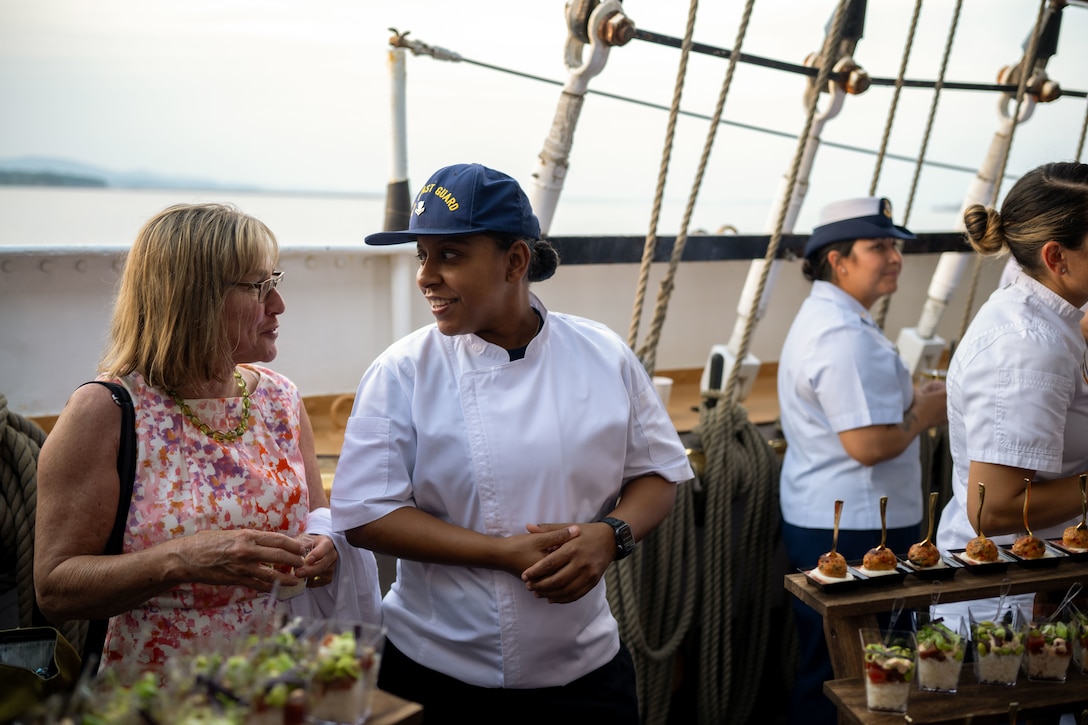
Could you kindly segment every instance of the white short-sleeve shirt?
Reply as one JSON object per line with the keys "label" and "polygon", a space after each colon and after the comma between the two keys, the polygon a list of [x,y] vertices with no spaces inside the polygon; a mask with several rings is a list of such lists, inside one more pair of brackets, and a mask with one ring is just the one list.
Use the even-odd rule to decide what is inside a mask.
{"label": "white short-sleeve shirt", "polygon": [[[1046,485],[1047,480],[1073,475],[1088,468],[1088,388],[1082,370],[1088,350],[1079,325],[1083,312],[1026,274],[1020,274],[1006,287],[996,290],[975,316],[951,360],[947,378],[949,442],[953,463],[952,498],[941,515],[936,544],[943,550],[962,548],[977,535],[971,523],[978,512],[967,512],[967,487],[978,483],[967,479],[971,460],[1038,471],[1034,485]],[[1031,530],[1039,538],[1059,537],[1072,520],[1058,526]],[[1011,544],[1018,535],[992,536],[997,544]]]}
{"label": "white short-sleeve shirt", "polygon": [[840,432],[875,425],[900,424],[913,401],[912,377],[891,343],[859,302],[834,284],[817,280],[790,327],[779,359],[778,388],[781,422],[787,445],[780,478],[780,504],[785,522],[804,528],[832,529],[835,499],[844,500],[840,526],[845,529],[862,530],[881,529],[879,498],[888,495],[887,522],[890,528],[918,525],[922,517],[921,466],[917,439],[895,458],[868,467],[847,455],[839,437]]}
{"label": "white short-sleeve shirt", "polygon": [[[546,310],[534,295],[531,302],[545,320],[521,360],[511,361],[507,351],[474,335],[444,336],[432,324],[396,342],[373,363],[361,380],[336,472],[331,501],[334,529],[345,530],[370,523],[401,507],[412,506],[450,523],[497,537],[524,534],[529,523],[592,522],[612,509],[624,482],[652,473],[674,483],[694,478],[683,445],[646,372],[627,344],[603,324]],[[576,602],[556,605],[535,597],[515,575],[495,570],[423,563],[399,559],[396,580],[383,602],[383,618],[391,641],[412,660],[473,685],[488,687],[531,688],[564,685],[608,663],[619,650],[618,627],[608,608],[604,581]]]}

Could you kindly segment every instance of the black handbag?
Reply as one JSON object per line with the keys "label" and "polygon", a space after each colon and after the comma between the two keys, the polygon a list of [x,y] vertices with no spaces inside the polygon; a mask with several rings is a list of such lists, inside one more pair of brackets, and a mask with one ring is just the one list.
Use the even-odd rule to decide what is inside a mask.
{"label": "black handbag", "polygon": [[[111,391],[114,402],[121,408],[122,416],[120,442],[118,450],[117,467],[120,483],[120,489],[115,520],[104,554],[111,555],[121,554],[133,489],[137,458],[134,405],[126,388],[120,384],[103,381],[90,381],[107,387]],[[89,621],[81,657],[83,669],[95,673],[104,645],[108,619]]]}
{"label": "black handbag", "polygon": [[60,631],[52,627],[34,626],[0,631],[0,722],[8,722],[28,712],[51,696],[72,691],[81,674],[81,658]]}
{"label": "black handbag", "polygon": [[[117,383],[102,381],[92,381],[83,384],[101,384],[110,390],[114,401],[121,409],[122,415],[117,464],[120,486],[117,510],[113,527],[104,554],[111,555],[121,554],[134,482],[137,456],[134,406],[130,395],[125,387]],[[92,675],[96,672],[104,644],[108,620],[89,620],[80,658],[83,670]],[[34,620],[36,624],[50,625],[34,603]]]}
{"label": "black handbag", "polygon": [[[95,620],[88,622],[82,653],[78,653],[62,632],[47,621],[34,601],[31,626],[0,631],[0,722],[8,722],[32,710],[52,696],[70,692],[82,677],[94,677],[104,644],[108,620]],[[121,407],[122,419],[117,465],[120,482],[118,506],[113,528],[104,553],[113,555],[121,552],[133,488],[136,462],[135,411],[130,395],[124,387],[116,383],[101,381],[91,381],[109,388],[115,403]]]}

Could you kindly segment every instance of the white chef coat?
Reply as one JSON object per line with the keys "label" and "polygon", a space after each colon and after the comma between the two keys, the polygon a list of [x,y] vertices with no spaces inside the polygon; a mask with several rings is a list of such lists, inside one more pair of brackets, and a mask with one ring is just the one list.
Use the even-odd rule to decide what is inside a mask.
{"label": "white chef coat", "polygon": [[[652,473],[676,483],[694,478],[682,443],[644,368],[624,340],[602,324],[569,315],[550,313],[531,296],[545,323],[520,360],[510,361],[507,351],[472,334],[445,336],[432,324],[391,345],[364,374],[348,424],[331,498],[334,529],[345,530],[370,523],[401,507],[412,506],[453,524],[498,537],[524,534],[528,523],[591,522],[612,509],[624,482]],[[564,685],[608,663],[619,650],[618,628],[606,601],[604,581],[575,603],[552,604],[531,594],[519,578],[498,570],[413,562],[399,559],[396,580],[383,601],[383,618],[391,641],[413,661],[471,684],[486,687],[531,688]]]}
{"label": "white chef coat", "polygon": [[913,386],[910,374],[890,342],[861,303],[834,284],[815,280],[810,294],[803,303],[790,328],[779,359],[778,388],[781,422],[787,446],[780,477],[780,503],[784,521],[803,528],[832,529],[835,499],[844,500],[840,525],[842,529],[877,530],[881,528],[879,498],[888,496],[887,525],[891,529],[918,525],[922,517],[921,464],[917,438],[899,456],[872,466],[863,465],[846,453],[838,433],[874,425],[900,424],[913,401]]}
{"label": "white chef coat", "polygon": [[[1088,387],[1081,374],[1088,350],[1079,325],[1083,312],[1026,274],[1020,274],[1006,287],[996,290],[975,316],[951,360],[947,378],[949,443],[953,464],[952,497],[941,514],[936,543],[941,550],[962,549],[976,534],[972,524],[978,511],[967,511],[967,487],[979,482],[967,480],[971,460],[1036,470],[1035,485],[1046,485],[1046,480],[1074,475],[1088,468]],[[1041,538],[1059,538],[1069,523],[1031,531]],[[1011,544],[1019,534],[992,537],[997,544]]]}

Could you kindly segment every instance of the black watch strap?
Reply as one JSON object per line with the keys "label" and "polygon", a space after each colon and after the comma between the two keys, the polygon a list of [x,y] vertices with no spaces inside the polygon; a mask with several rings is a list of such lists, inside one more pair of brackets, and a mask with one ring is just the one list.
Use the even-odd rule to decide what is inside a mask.
{"label": "black watch strap", "polygon": [[616,545],[616,560],[622,559],[634,552],[636,544],[633,535],[629,526],[625,521],[612,517],[601,518],[601,522],[607,524],[613,528]]}

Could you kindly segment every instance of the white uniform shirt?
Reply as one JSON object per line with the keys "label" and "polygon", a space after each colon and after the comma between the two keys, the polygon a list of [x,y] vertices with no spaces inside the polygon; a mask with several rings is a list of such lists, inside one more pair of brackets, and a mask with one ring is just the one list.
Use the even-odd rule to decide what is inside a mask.
{"label": "white uniform shirt", "polygon": [[[682,443],[644,368],[622,338],[598,322],[546,311],[535,295],[531,301],[545,321],[521,360],[510,361],[507,351],[474,335],[444,336],[432,324],[391,345],[371,366],[361,380],[336,473],[331,503],[334,528],[344,530],[367,524],[402,507],[412,506],[453,524],[498,537],[525,534],[528,523],[591,522],[612,509],[624,482],[653,473],[675,483],[693,478]],[[608,663],[619,650],[618,628],[606,601],[604,580],[577,602],[556,605],[535,597],[518,577],[502,571],[398,560],[396,580],[383,602],[383,617],[391,641],[413,661],[476,686],[530,688],[564,685]]]}
{"label": "white uniform shirt", "polygon": [[[996,290],[975,316],[951,361],[947,378],[949,442],[953,463],[952,497],[941,515],[936,542],[941,550],[961,549],[977,535],[972,525],[978,510],[967,512],[967,486],[979,483],[967,480],[970,460],[1036,470],[1035,485],[1045,485],[1048,479],[1073,475],[1088,468],[1088,388],[1081,373],[1088,349],[1078,323],[1084,313],[1026,274],[1019,274],[1008,287]],[[1057,538],[1073,520],[1058,526],[1031,530],[1039,538]],[[997,544],[1011,544],[1019,534],[992,537]]]}
{"label": "white uniform shirt", "polygon": [[917,438],[898,457],[867,467],[846,454],[838,433],[879,424],[900,424],[913,401],[912,378],[891,343],[859,302],[834,284],[817,280],[790,327],[779,361],[778,390],[782,428],[788,444],[780,477],[780,504],[785,522],[804,528],[832,529],[835,499],[844,500],[840,526],[845,529],[866,530],[881,529],[879,498],[888,495],[887,522],[890,529],[917,525],[922,519],[921,465]]}

